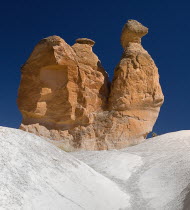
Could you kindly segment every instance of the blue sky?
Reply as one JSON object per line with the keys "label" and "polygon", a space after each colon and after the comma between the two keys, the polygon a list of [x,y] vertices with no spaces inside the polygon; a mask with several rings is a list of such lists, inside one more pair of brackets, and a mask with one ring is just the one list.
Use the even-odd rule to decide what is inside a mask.
{"label": "blue sky", "polygon": [[43,38],[52,35],[59,35],[70,45],[74,44],[76,39],[80,37],[85,37],[93,39],[96,43],[93,49],[100,59],[104,67],[112,78],[114,69],[120,58],[122,51],[120,44],[120,36],[122,27],[128,19],[135,19],[149,28],[149,33],[143,38],[142,43],[144,47],[152,57],[159,69],[160,80],[165,97],[165,101],[154,129],[156,133],[160,134],[179,130],[190,129],[189,121],[190,115],[189,107],[190,105],[190,69],[189,65],[190,57],[190,45],[189,41],[190,33],[190,3],[187,1],[157,1],[147,0],[103,1],[67,1],[63,0],[45,1],[21,1],[7,1],[1,2],[0,11],[0,35],[1,41],[0,62],[1,66],[0,89],[0,125],[5,126],[18,128],[21,122],[21,115],[16,105],[17,91],[20,80],[20,67],[27,59],[33,48],[38,41]]}

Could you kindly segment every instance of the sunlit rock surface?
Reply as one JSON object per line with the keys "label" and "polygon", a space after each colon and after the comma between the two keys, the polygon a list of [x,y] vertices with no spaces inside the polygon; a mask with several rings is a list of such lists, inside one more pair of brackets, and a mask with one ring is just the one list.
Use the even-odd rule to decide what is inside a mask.
{"label": "sunlit rock surface", "polygon": [[0,209],[10,210],[11,209],[19,210],[23,209],[32,210],[53,210],[57,209],[92,210],[145,210],[149,209],[160,210],[190,210],[190,131],[181,131],[167,134],[149,139],[137,145],[120,150],[100,151],[81,151],[70,153],[66,153],[38,136],[16,129],[0,127],[0,163],[1,167],[0,176]]}
{"label": "sunlit rock surface", "polygon": [[84,162],[98,172],[115,182],[126,194],[130,196],[130,201],[129,199],[130,207],[125,208],[132,210],[164,210],[190,210],[190,131],[177,131],[179,132],[170,133],[145,140],[145,141],[137,145],[120,150],[104,151],[84,151],[72,153],[76,158]]}
{"label": "sunlit rock surface", "polygon": [[129,196],[120,189],[117,184],[97,172],[82,162],[39,137],[35,135],[20,130],[8,128],[0,127],[0,164],[1,168],[0,173],[0,209],[3,210],[82,210],[106,210],[104,209],[114,210],[119,208],[124,209],[130,206],[129,201]]}
{"label": "sunlit rock surface", "polygon": [[129,20],[125,25],[122,31],[121,38],[121,43],[124,49],[122,57],[114,72],[114,77],[112,83],[109,82],[108,76],[96,54],[93,52],[92,48],[95,43],[94,41],[86,38],[77,39],[74,45],[70,46],[61,38],[57,36],[51,36],[40,41],[35,47],[29,58],[22,68],[22,76],[18,94],[18,107],[22,114],[23,118],[20,128],[25,131],[31,132],[48,139],[53,143],[66,151],[70,151],[82,149],[89,150],[97,150],[118,149],[139,143],[151,132],[159,113],[159,111],[164,99],[159,82],[158,70],[148,52],[144,50],[141,44],[141,37],[147,33],[148,29],[141,24],[134,20]]}

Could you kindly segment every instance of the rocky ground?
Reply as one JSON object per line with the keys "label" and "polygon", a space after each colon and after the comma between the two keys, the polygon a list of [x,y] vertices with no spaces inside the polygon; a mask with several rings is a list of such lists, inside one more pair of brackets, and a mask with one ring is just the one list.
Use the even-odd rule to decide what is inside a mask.
{"label": "rocky ground", "polygon": [[3,210],[74,210],[84,209],[89,210],[122,209],[129,207],[129,196],[122,191],[117,184],[99,173],[84,163],[42,139],[36,136],[20,130],[0,127],[0,209]]}
{"label": "rocky ground", "polygon": [[98,172],[102,174],[117,183],[126,194],[130,196],[130,203],[131,207],[129,209],[137,210],[142,209],[173,210],[190,209],[190,198],[189,194],[190,190],[190,131],[180,131],[178,132],[170,133],[149,139],[138,145],[127,148],[122,150],[83,152],[74,153],[73,155],[80,160],[86,163]]}
{"label": "rocky ground", "polygon": [[47,209],[54,210],[61,209],[110,210],[123,210],[127,209],[138,210],[150,210],[154,209],[159,210],[186,210],[190,209],[190,131],[182,131],[170,133],[149,139],[138,145],[119,150],[101,151],[83,151],[71,153],[66,153],[43,139],[34,135],[20,130],[8,128],[0,127],[0,163],[1,167],[0,176],[0,209],[25,209],[30,210]]}

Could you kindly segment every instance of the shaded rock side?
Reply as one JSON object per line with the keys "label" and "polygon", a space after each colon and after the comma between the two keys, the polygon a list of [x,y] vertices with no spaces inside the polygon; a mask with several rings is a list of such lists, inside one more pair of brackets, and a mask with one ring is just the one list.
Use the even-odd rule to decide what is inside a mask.
{"label": "shaded rock side", "polygon": [[145,138],[147,133],[151,131],[159,112],[160,107],[163,102],[163,95],[159,83],[158,71],[153,61],[150,56],[143,48],[140,43],[141,37],[147,33],[148,29],[136,21],[128,21],[122,32],[121,41],[124,51],[122,58],[115,70],[114,77],[110,90],[108,76],[97,56],[93,53],[92,48],[95,43],[94,41],[86,38],[77,39],[75,44],[71,47],[64,40],[57,36],[53,36],[43,39],[37,44],[29,58],[22,68],[22,77],[18,97],[18,105],[23,117],[21,129],[49,139],[53,143],[65,150],[70,151],[81,149],[90,150],[116,149],[125,147],[139,142]]}

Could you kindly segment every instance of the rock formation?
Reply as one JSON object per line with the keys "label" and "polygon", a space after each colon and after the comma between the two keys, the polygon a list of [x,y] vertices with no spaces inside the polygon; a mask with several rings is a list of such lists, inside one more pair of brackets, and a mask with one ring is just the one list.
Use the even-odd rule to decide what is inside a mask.
{"label": "rock formation", "polygon": [[121,37],[121,43],[124,49],[123,55],[114,72],[114,78],[110,87],[107,74],[97,56],[93,53],[92,48],[95,42],[85,38],[77,39],[75,44],[71,48],[64,40],[57,36],[53,36],[43,39],[37,44],[29,58],[22,68],[22,75],[18,98],[18,105],[23,117],[21,129],[52,140],[53,143],[67,151],[82,149],[90,150],[117,149],[142,141],[146,136],[150,132],[158,116],[160,108],[163,102],[163,96],[159,82],[158,70],[148,52],[144,50],[141,44],[141,37],[147,33],[148,29],[136,21],[130,19],[124,26]]}
{"label": "rock formation", "polygon": [[154,124],[158,116],[160,108],[163,102],[164,97],[159,83],[159,79],[158,70],[154,62],[151,57],[146,50],[142,47],[141,42],[141,38],[148,33],[148,29],[138,22],[134,20],[129,20],[125,25],[122,31],[121,39],[121,43],[124,50],[122,57],[119,63],[115,69],[114,76],[112,83],[111,90],[109,98],[109,110],[113,110],[121,115],[128,123],[122,125],[124,130],[128,130],[126,138],[131,139],[139,139],[146,136],[151,131]]}

